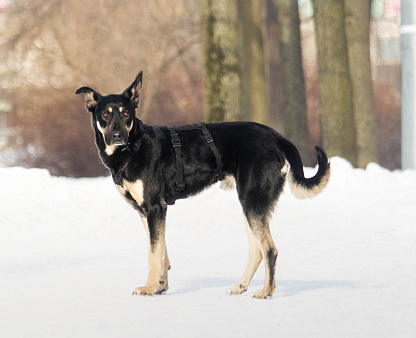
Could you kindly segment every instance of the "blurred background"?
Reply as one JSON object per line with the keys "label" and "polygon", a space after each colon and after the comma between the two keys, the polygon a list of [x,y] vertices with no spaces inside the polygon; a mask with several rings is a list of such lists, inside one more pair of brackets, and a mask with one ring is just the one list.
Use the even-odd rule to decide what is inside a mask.
{"label": "blurred background", "polygon": [[27,1],[0,0],[0,165],[47,168],[53,175],[75,177],[91,177],[108,174],[98,156],[94,141],[90,114],[86,112],[83,99],[73,94],[80,86],[90,86],[102,94],[121,93],[134,79],[139,70],[145,71],[138,117],[148,124],[175,125],[205,121],[251,120],[270,125],[293,142],[298,148],[306,165],[315,165],[313,145],[323,145],[329,156],[343,156],[356,167],[364,167],[370,162],[376,162],[389,169],[401,168],[400,104],[401,100],[400,0],[153,0],[99,0],[91,1],[35,0]]}

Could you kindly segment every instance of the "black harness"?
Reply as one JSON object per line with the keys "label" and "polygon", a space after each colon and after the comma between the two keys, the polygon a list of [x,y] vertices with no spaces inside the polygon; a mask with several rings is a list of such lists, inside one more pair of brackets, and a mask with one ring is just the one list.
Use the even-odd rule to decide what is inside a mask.
{"label": "black harness", "polygon": [[[215,156],[217,169],[218,180],[220,181],[224,179],[223,169],[223,165],[220,154],[215,144],[212,136],[204,122],[188,125],[177,127],[167,127],[170,133],[171,141],[175,152],[176,162],[176,191],[183,191],[186,185],[184,178],[184,166],[182,154],[182,143],[178,133],[178,131],[200,129],[205,140],[211,149]],[[113,180],[116,185],[122,186],[123,176],[123,171],[128,162],[128,159],[125,164],[117,171],[112,171]],[[139,150],[141,143],[141,139],[135,142],[132,147],[130,143],[121,151],[126,151],[130,152]],[[174,204],[176,199],[173,195],[167,201],[168,206]]]}
{"label": "black harness", "polygon": [[185,189],[184,172],[184,167],[182,153],[182,144],[179,136],[178,131],[185,130],[191,130],[200,129],[204,138],[206,142],[210,147],[215,156],[216,160],[218,179],[220,181],[224,179],[223,169],[223,165],[220,154],[215,144],[212,136],[204,122],[201,122],[196,124],[186,125],[178,127],[167,127],[170,132],[171,140],[175,152],[176,162],[176,191],[181,191]]}

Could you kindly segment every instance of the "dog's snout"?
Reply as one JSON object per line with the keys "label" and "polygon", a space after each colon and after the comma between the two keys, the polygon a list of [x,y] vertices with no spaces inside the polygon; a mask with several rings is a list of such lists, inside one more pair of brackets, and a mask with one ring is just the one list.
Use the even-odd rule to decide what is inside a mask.
{"label": "dog's snout", "polygon": [[122,135],[120,131],[114,131],[112,134],[113,141],[114,140],[121,140],[122,136]]}

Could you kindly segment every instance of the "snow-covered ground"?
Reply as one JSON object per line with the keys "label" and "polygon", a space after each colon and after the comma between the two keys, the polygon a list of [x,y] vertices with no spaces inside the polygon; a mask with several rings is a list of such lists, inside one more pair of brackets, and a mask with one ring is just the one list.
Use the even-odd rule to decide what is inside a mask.
{"label": "snow-covered ground", "polygon": [[[387,171],[372,163],[366,170],[353,169],[343,158],[332,158],[332,180],[324,193],[312,200],[296,200],[287,188],[277,205],[271,224],[273,236],[279,250],[277,269],[277,290],[271,300],[256,300],[250,297],[251,293],[262,286],[264,269],[261,265],[247,293],[241,296],[227,296],[226,291],[238,281],[246,266],[248,246],[243,219],[235,192],[223,191],[216,186],[196,197],[178,202],[168,210],[167,241],[172,268],[169,278],[170,289],[166,295],[151,297],[131,296],[132,289],[145,283],[147,272],[147,239],[139,217],[118,195],[110,178],[74,179],[52,177],[44,170],[0,167],[0,337],[15,337],[272,337],[416,337],[416,171]],[[313,175],[313,169],[306,169],[306,175]]]}

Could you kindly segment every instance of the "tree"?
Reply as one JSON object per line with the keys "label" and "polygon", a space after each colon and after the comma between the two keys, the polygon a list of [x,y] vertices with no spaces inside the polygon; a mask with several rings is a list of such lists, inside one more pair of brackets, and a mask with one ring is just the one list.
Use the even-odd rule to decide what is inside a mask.
{"label": "tree", "polygon": [[306,109],[306,103],[305,88],[300,39],[300,25],[297,1],[287,0],[276,0],[278,31],[281,57],[282,77],[282,81],[284,104],[283,108],[285,125],[285,136],[293,142],[299,150],[305,163],[310,163],[309,138]]}
{"label": "tree", "polygon": [[275,42],[278,41],[277,12],[277,8],[274,0],[265,0],[266,11],[265,16],[265,46],[266,72],[266,76],[268,83],[269,115],[269,125],[278,131],[284,131],[283,100],[281,58],[279,44]]}
{"label": "tree", "polygon": [[201,28],[203,40],[204,68],[204,103],[205,117],[208,122],[233,121],[242,119],[242,97],[241,92],[242,88],[239,49],[240,39],[237,28],[237,8],[235,0],[226,1],[220,0],[202,0],[200,4],[201,6]]}
{"label": "tree", "polygon": [[344,21],[345,17],[344,4],[344,0],[314,0],[313,3],[315,16],[316,38],[318,57],[319,85],[321,104],[321,117],[323,145],[329,156],[337,155],[342,156],[352,163],[355,167],[358,165],[357,155],[356,134],[352,96],[348,64],[348,55]]}
{"label": "tree", "polygon": [[347,41],[348,55],[349,71],[351,83],[357,146],[358,166],[364,168],[370,162],[378,162],[378,157],[376,125],[374,103],[373,85],[371,74],[370,47],[369,33],[370,23],[370,1],[356,0],[349,0],[345,2],[345,28]]}
{"label": "tree", "polygon": [[265,58],[264,54],[262,26],[263,22],[263,2],[258,0],[251,1],[241,0],[237,0],[239,24],[239,29],[242,34],[241,52],[240,53],[241,57],[242,70],[241,74],[242,78],[242,99],[244,100],[242,108],[244,118],[256,122],[265,124],[269,124],[269,116],[267,90],[267,85],[265,67]]}
{"label": "tree", "polygon": [[13,98],[14,115],[22,142],[16,152],[22,154],[15,165],[46,167],[55,175],[84,176],[102,175],[108,172],[101,164],[96,149],[89,116],[73,91],[82,85],[92,86],[104,94],[120,91],[133,80],[138,70],[144,70],[145,84],[138,116],[147,123],[164,124],[176,124],[196,122],[202,120],[202,68],[199,52],[199,16],[197,0],[141,0],[139,6],[135,0],[110,0],[95,2],[51,0],[34,0],[30,1],[12,1],[1,13],[0,28],[0,89]]}

